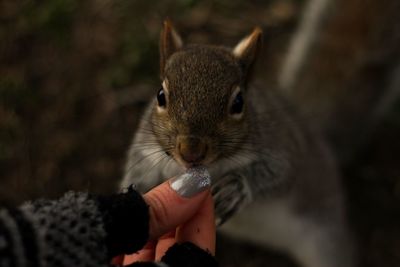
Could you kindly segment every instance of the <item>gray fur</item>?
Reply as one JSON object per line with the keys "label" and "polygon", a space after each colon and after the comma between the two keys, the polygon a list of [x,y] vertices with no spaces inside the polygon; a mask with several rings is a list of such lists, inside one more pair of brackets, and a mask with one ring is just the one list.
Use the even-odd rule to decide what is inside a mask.
{"label": "gray fur", "polygon": [[[352,266],[352,248],[346,224],[342,192],[335,165],[328,150],[319,136],[308,127],[304,120],[276,90],[263,86],[263,88],[246,87],[247,70],[242,68],[243,65],[249,66],[251,62],[244,64],[226,48],[195,45],[181,49],[168,58],[165,65],[164,78],[168,80],[168,98],[166,112],[158,113],[156,101],[151,102],[137,131],[129,152],[124,179],[122,183],[123,188],[133,183],[140,189],[145,191],[158,184],[163,180],[183,172],[183,167],[175,160],[176,150],[176,137],[182,133],[202,138],[208,142],[210,151],[204,164],[211,173],[218,223],[226,222],[220,229],[226,233],[258,244],[272,246],[286,251],[299,261],[303,266],[314,267]],[[232,119],[229,115],[229,100],[235,85],[240,86],[245,100],[244,114],[241,119]]]}

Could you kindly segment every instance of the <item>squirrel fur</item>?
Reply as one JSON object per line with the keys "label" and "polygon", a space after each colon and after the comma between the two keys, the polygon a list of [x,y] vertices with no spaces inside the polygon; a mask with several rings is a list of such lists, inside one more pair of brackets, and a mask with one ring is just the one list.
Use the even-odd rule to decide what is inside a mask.
{"label": "squirrel fur", "polygon": [[145,111],[129,151],[123,180],[121,186],[126,187],[133,183],[143,193],[168,178],[182,173],[184,169],[196,165],[205,165],[210,172],[213,182],[212,190],[214,198],[216,215],[221,231],[235,237],[265,246],[271,246],[288,253],[303,266],[316,267],[353,266],[352,242],[346,221],[343,192],[335,163],[328,148],[318,133],[309,127],[301,115],[277,89],[266,86],[254,86],[250,79],[253,66],[261,47],[262,31],[258,27],[233,49],[219,46],[203,45],[184,45],[180,37],[170,22],[166,20],[160,39],[160,68],[162,86]]}

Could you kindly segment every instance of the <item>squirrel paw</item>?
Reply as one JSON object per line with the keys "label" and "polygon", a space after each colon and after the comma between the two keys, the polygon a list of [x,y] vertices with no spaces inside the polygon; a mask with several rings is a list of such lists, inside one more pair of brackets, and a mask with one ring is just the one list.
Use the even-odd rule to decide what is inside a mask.
{"label": "squirrel paw", "polygon": [[231,217],[246,204],[250,202],[251,197],[249,192],[248,187],[244,178],[238,175],[229,175],[224,177],[215,183],[212,187],[212,193],[214,200],[215,205],[216,225],[221,226],[225,222]]}

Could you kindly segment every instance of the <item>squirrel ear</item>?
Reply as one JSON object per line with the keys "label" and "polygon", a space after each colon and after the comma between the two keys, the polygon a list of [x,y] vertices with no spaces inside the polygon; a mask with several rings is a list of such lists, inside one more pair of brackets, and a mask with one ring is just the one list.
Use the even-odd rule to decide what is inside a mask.
{"label": "squirrel ear", "polygon": [[239,61],[242,65],[246,74],[248,73],[255,60],[259,50],[260,50],[262,42],[262,31],[260,27],[256,27],[251,34],[246,37],[239,42],[233,50],[233,54]]}
{"label": "squirrel ear", "polygon": [[164,22],[164,26],[160,36],[160,70],[162,78],[164,74],[164,70],[166,62],[170,56],[181,48],[182,48],[183,44],[182,39],[174,28],[171,21],[167,18]]}

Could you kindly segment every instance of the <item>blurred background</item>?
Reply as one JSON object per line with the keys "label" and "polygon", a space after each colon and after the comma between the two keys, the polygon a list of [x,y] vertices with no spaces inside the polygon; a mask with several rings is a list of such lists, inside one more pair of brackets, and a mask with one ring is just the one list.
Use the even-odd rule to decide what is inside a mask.
{"label": "blurred background", "polygon": [[[361,266],[400,266],[400,103],[398,99],[400,88],[400,5],[397,0],[374,1],[370,0],[253,0],[249,1],[229,0],[216,1],[180,0],[176,1],[76,0],[0,0],[0,205],[14,205],[26,200],[41,197],[56,197],[68,190],[84,190],[96,193],[108,193],[116,191],[121,176],[126,153],[140,116],[148,100],[154,96],[160,85],[158,74],[158,39],[163,19],[170,17],[186,42],[209,43],[233,46],[257,25],[264,29],[264,48],[259,58],[255,76],[257,81],[267,86],[280,86],[316,128],[320,129],[332,146],[341,168],[349,206],[349,216],[359,248]],[[296,266],[284,254],[268,251],[221,236],[218,240],[217,254],[222,266]]]}

